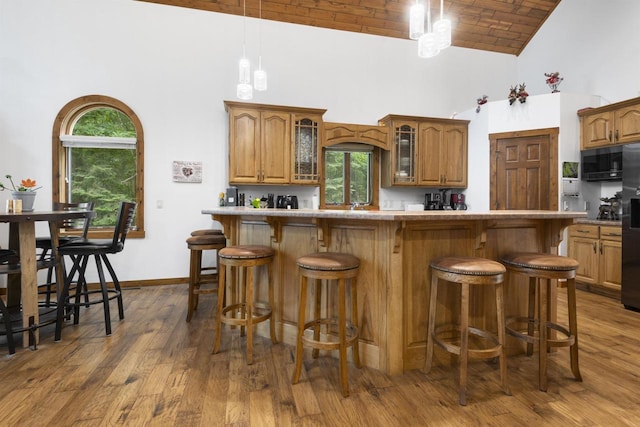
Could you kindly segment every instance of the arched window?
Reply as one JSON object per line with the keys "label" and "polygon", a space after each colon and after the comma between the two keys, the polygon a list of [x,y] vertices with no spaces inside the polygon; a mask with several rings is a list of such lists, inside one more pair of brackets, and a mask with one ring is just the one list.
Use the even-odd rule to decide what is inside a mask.
{"label": "arched window", "polygon": [[53,130],[52,150],[53,168],[53,200],[64,202],[78,202],[93,201],[97,215],[93,221],[90,233],[92,237],[101,237],[110,234],[115,224],[117,212],[121,201],[136,201],[138,205],[130,237],[142,237],[144,233],[143,161],[144,145],[142,126],[136,114],[125,104],[113,98],[100,95],[90,95],[73,100],[63,107],[56,118]]}

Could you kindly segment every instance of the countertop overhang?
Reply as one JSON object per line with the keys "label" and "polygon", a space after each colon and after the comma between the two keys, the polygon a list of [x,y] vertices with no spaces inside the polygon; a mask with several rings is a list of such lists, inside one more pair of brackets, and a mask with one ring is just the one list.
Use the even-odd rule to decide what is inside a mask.
{"label": "countertop overhang", "polygon": [[453,210],[433,211],[429,210],[421,211],[402,211],[380,210],[373,211],[365,210],[345,210],[323,209],[316,210],[308,209],[281,209],[237,207],[220,207],[209,209],[203,209],[201,214],[239,216],[271,217],[312,218],[357,219],[379,221],[414,221],[437,220],[476,220],[541,219],[583,219],[587,217],[587,212],[535,210],[494,210],[481,212]]}

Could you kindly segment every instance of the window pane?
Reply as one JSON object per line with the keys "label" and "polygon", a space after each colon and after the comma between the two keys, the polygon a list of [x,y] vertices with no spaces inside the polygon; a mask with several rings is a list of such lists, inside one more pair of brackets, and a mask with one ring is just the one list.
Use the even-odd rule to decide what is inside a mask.
{"label": "window pane", "polygon": [[120,111],[110,108],[98,108],[87,112],[80,117],[74,125],[72,135],[98,136],[119,137],[136,137],[135,127],[129,117]]}
{"label": "window pane", "polygon": [[351,152],[350,155],[351,162],[350,167],[351,174],[350,179],[350,203],[371,204],[371,199],[370,172],[372,161],[372,153],[368,152]]}
{"label": "window pane", "polygon": [[[127,149],[67,147],[68,168],[67,172],[69,201],[74,202],[93,201],[97,216],[92,221],[92,226],[99,227],[115,227],[118,210],[121,202],[125,200],[136,200],[136,180],[137,170],[135,147]],[[76,136],[95,136],[113,138],[136,137],[135,127],[130,118],[122,112],[112,108],[103,107],[89,110],[80,117],[74,124],[72,134]]]}
{"label": "window pane", "polygon": [[136,150],[86,148],[69,148],[68,157],[70,161],[68,166],[69,185],[69,198],[70,202],[94,201],[97,215],[92,221],[92,226],[115,226],[117,213],[121,202],[125,200],[136,200]]}
{"label": "window pane", "polygon": [[345,203],[344,194],[344,153],[336,151],[327,151],[325,158],[325,204],[329,205],[334,204],[341,204]]}

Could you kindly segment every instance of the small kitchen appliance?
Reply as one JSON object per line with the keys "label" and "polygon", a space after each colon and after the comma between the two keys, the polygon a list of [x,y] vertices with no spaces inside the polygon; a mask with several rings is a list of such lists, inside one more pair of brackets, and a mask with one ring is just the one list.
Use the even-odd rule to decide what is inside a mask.
{"label": "small kitchen appliance", "polygon": [[441,194],[439,193],[426,193],[425,196],[425,210],[438,210],[442,209],[442,203]]}
{"label": "small kitchen appliance", "polygon": [[457,210],[465,210],[467,209],[467,205],[465,203],[465,194],[463,193],[452,193],[451,196],[451,205],[452,209]]}
{"label": "small kitchen appliance", "polygon": [[226,189],[225,206],[237,206],[239,201],[238,194],[238,188],[236,187],[230,187]]}
{"label": "small kitchen appliance", "polygon": [[279,195],[276,199],[276,208],[289,209],[298,209],[298,201],[297,196],[293,195],[285,195],[283,196]]}

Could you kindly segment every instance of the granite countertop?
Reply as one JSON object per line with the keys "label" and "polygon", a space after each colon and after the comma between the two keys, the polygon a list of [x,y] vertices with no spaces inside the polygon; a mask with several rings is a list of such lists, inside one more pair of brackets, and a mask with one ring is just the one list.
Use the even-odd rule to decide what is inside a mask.
{"label": "granite countertop", "polygon": [[508,219],[586,219],[586,212],[531,210],[503,210],[479,212],[450,210],[442,211],[401,211],[379,210],[372,211],[364,210],[337,210],[321,209],[317,210],[307,209],[260,209],[244,207],[218,207],[210,209],[203,209],[201,214],[243,216],[272,217],[328,218],[347,219],[358,219],[384,221],[452,220],[485,220]]}
{"label": "granite countertop", "polygon": [[622,225],[622,221],[620,220],[601,220],[585,218],[580,218],[576,220],[576,223],[581,224],[599,225],[604,226],[616,226],[621,227]]}

